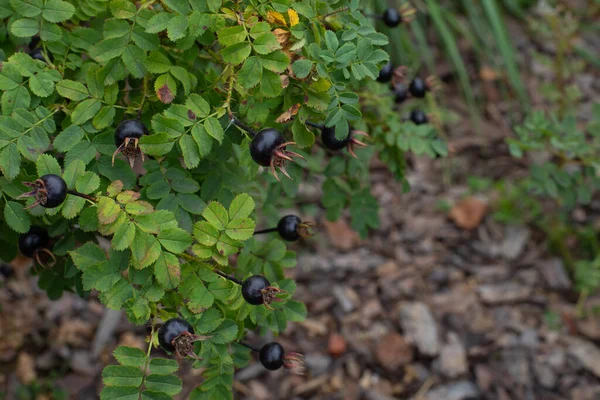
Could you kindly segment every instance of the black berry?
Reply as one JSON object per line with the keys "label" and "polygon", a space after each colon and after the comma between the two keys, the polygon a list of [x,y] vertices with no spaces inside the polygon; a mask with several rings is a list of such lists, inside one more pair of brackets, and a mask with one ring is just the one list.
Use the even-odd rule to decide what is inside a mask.
{"label": "black berry", "polygon": [[179,336],[188,334],[194,336],[194,330],[192,326],[186,321],[182,319],[178,318],[173,318],[164,323],[159,329],[158,334],[159,343],[162,349],[171,353],[176,351],[176,347],[174,342]]}
{"label": "black berry", "polygon": [[395,8],[389,8],[385,10],[385,11],[382,18],[386,26],[393,28],[398,26],[402,21],[402,17],[399,11]]}
{"label": "black berry", "polygon": [[427,116],[422,110],[416,109],[411,111],[410,116],[410,120],[417,125],[420,125],[425,124],[429,122],[429,118]]}
{"label": "black berry", "polygon": [[44,182],[46,193],[46,202],[41,204],[44,208],[53,208],[57,207],[64,202],[67,194],[67,187],[66,183],[63,178],[57,175],[53,174],[47,174],[40,178]]}
{"label": "black berry", "polygon": [[139,139],[144,135],[148,135],[148,130],[142,122],[138,120],[124,120],[117,126],[114,137],[116,146],[119,147],[124,144],[124,143],[127,138],[135,139]]}
{"label": "black berry", "polygon": [[250,152],[253,159],[256,163],[262,166],[270,166],[273,156],[274,151],[280,146],[286,142],[282,134],[277,130],[272,128],[268,128],[260,131],[254,136],[250,144]]}
{"label": "black berry", "polygon": [[294,215],[287,215],[280,219],[277,226],[278,232],[283,239],[287,241],[295,241],[299,239],[301,235],[300,234],[299,229],[302,222],[300,218]]}
{"label": "black berry", "polygon": [[242,294],[244,298],[249,304],[256,305],[260,305],[265,303],[265,292],[271,287],[270,283],[264,276],[258,275],[253,275],[246,279],[242,284]]}
{"label": "black berry", "polygon": [[[33,49],[30,53],[30,57],[34,59],[42,61],[46,63],[47,63],[47,61],[45,57],[41,48],[35,48],[37,49]],[[51,53],[47,52],[48,57],[51,62],[53,62],[53,57]]]}
{"label": "black berry", "polygon": [[281,368],[284,364],[284,359],[285,353],[284,349],[280,344],[276,342],[272,342],[263,346],[260,350],[259,357],[260,361],[265,368],[269,370],[276,370]]}
{"label": "black berry", "polygon": [[277,180],[279,180],[276,170],[277,167],[284,175],[291,179],[285,167],[288,161],[292,161],[294,157],[298,157],[304,159],[301,155],[286,149],[286,146],[296,144],[293,142],[286,142],[281,132],[273,128],[266,128],[255,134],[250,144],[250,151],[252,159],[258,164],[265,167],[270,167],[272,173]]}
{"label": "black berry", "polygon": [[421,98],[425,97],[428,87],[427,83],[421,78],[419,77],[415,77],[412,81],[409,86],[409,90],[410,92],[414,97]]}
{"label": "black berry", "polygon": [[36,253],[37,252],[43,249],[47,249],[49,242],[49,237],[48,232],[44,228],[37,226],[31,226],[30,230],[26,233],[20,235],[18,242],[19,249],[21,253],[25,256],[30,258],[34,258]]}
{"label": "black berry", "polygon": [[393,90],[394,96],[394,100],[396,104],[400,104],[404,102],[407,99],[408,95],[408,90],[407,88],[404,84],[400,83],[394,87],[394,92]]}
{"label": "black berry", "polygon": [[379,73],[379,75],[377,79],[378,82],[385,83],[389,82],[392,79],[394,71],[394,67],[392,63],[388,62],[387,64],[382,67]]}
{"label": "black berry", "polygon": [[333,151],[337,151],[342,149],[347,146],[351,139],[351,131],[348,132],[348,136],[341,140],[337,140],[335,133],[335,127],[325,127],[321,130],[322,134],[322,141],[324,146],[328,149]]}

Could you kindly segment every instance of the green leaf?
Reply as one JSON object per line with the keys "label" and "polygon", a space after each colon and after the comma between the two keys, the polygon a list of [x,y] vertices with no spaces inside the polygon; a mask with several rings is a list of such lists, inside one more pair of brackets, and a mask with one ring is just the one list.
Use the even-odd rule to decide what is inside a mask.
{"label": "green leaf", "polygon": [[18,233],[25,233],[29,231],[31,224],[30,218],[28,213],[24,210],[22,205],[18,203],[12,201],[8,201],[4,208],[4,218],[9,227]]}
{"label": "green leaf", "polygon": [[224,137],[224,131],[219,121],[216,118],[210,117],[205,120],[204,125],[206,132],[220,143],[221,143]]}
{"label": "green leaf", "polygon": [[81,101],[89,97],[89,94],[87,89],[82,83],[70,80],[62,80],[56,84],[56,89],[58,93],[62,96],[71,100],[77,101]]}
{"label": "green leaf", "polygon": [[71,125],[65,129],[58,135],[54,139],[53,145],[56,150],[60,152],[67,152],[81,140],[84,136],[84,132],[81,127],[75,125]]}
{"label": "green leaf", "polygon": [[220,235],[219,230],[212,225],[205,221],[199,221],[194,226],[194,236],[197,241],[201,244],[205,246],[212,246],[216,244]]}
{"label": "green leaf", "polygon": [[265,97],[276,97],[282,93],[283,89],[279,75],[270,71],[263,71],[263,75],[260,84],[260,93]]}
{"label": "green leaf", "polygon": [[98,219],[100,223],[104,225],[109,224],[115,221],[121,212],[121,208],[116,203],[114,200],[108,197],[102,197],[98,199]]}
{"label": "green leaf", "polygon": [[222,323],[224,319],[222,313],[216,308],[210,308],[202,313],[198,322],[196,325],[197,331],[202,334],[205,334],[214,330]]}
{"label": "green leaf", "polygon": [[94,127],[99,130],[103,129],[111,125],[114,121],[116,113],[116,108],[112,106],[103,106],[97,115],[93,118],[92,123]]}
{"label": "green leaf", "polygon": [[237,80],[240,85],[245,89],[249,89],[255,86],[260,82],[262,75],[262,66],[261,62],[259,58],[255,56],[250,56],[244,63],[244,64],[238,73]]}
{"label": "green leaf", "polygon": [[127,221],[119,227],[115,233],[111,242],[111,247],[116,250],[124,250],[130,247],[135,237],[135,233],[136,229],[134,223]]}
{"label": "green leaf", "polygon": [[40,37],[43,41],[50,42],[55,42],[61,40],[62,36],[62,32],[58,25],[45,23],[40,26]]}
{"label": "green leaf", "polygon": [[54,91],[55,83],[57,77],[53,73],[47,72],[42,72],[35,75],[30,78],[29,85],[32,92],[38,96],[43,97],[47,97],[51,95]]}
{"label": "green leaf", "polygon": [[148,155],[155,156],[162,156],[167,154],[173,149],[174,143],[171,138],[167,133],[161,132],[163,133],[155,133],[151,135],[146,135],[140,138],[139,142],[139,146],[143,153]]}
{"label": "green leaf", "polygon": [[191,135],[183,135],[179,141],[179,145],[182,152],[184,161],[186,168],[190,169],[194,168],[199,165],[200,159],[199,149],[196,142]]}
{"label": "green leaf", "polygon": [[54,174],[60,176],[62,172],[57,160],[53,157],[47,154],[42,154],[37,158],[36,164],[38,176],[42,176],[48,174]]}
{"label": "green leaf", "polygon": [[292,126],[292,130],[293,136],[297,146],[301,148],[309,147],[313,145],[315,141],[315,135],[309,130],[306,127],[299,119],[296,119]]}
{"label": "green leaf", "polygon": [[14,10],[16,10],[24,16],[29,17],[34,17],[42,13],[43,5],[43,0],[10,0],[10,3]]}
{"label": "green leaf", "polygon": [[363,191],[352,196],[350,204],[350,211],[352,218],[352,227],[360,233],[361,237],[365,238],[367,236],[369,227],[374,228],[379,227],[378,206],[377,200],[370,194],[369,189],[364,189]]}
{"label": "green leaf", "polygon": [[212,337],[209,339],[211,343],[218,344],[224,344],[229,343],[235,339],[237,335],[238,331],[238,326],[234,321],[230,320],[225,320],[216,330],[210,333]]}
{"label": "green leaf", "polygon": [[255,204],[253,198],[247,194],[243,193],[235,197],[231,203],[229,209],[229,219],[244,218],[249,217],[255,208]]}
{"label": "green leaf", "polygon": [[274,52],[267,55],[262,55],[260,58],[262,66],[266,69],[276,73],[281,73],[285,71],[290,63],[290,59],[283,51],[279,50]]}
{"label": "green leaf", "polygon": [[123,387],[111,386],[107,386],[103,388],[100,394],[100,400],[139,400],[139,392],[137,387]]}
{"label": "green leaf", "polygon": [[177,371],[179,366],[176,360],[169,359],[163,358],[153,358],[150,362],[149,366],[151,374],[162,375],[168,375],[173,373]]}
{"label": "green leaf", "polygon": [[245,41],[247,35],[244,26],[240,25],[235,26],[222,28],[217,33],[219,43],[223,46],[230,46]]}
{"label": "green leaf", "polygon": [[175,41],[184,37],[187,31],[189,21],[187,16],[183,15],[177,15],[172,17],[168,23],[167,28],[168,36],[171,41]]}
{"label": "green leaf", "polygon": [[56,23],[68,20],[74,15],[75,11],[75,7],[67,2],[60,0],[47,0],[44,6],[42,14],[43,17],[46,21]]}
{"label": "green leaf", "polygon": [[237,218],[231,220],[227,226],[226,233],[231,239],[244,241],[252,237],[254,232],[255,223],[252,219],[248,218]]}
{"label": "green leaf", "polygon": [[122,19],[127,19],[135,17],[136,13],[136,9],[135,4],[127,0],[112,0],[110,6],[111,11],[115,18]]}
{"label": "green leaf", "polygon": [[72,123],[76,125],[81,125],[83,124],[92,118],[101,110],[102,104],[100,100],[96,99],[87,99],[78,104],[74,110],[71,116]]}
{"label": "green leaf", "polygon": [[158,236],[158,239],[163,247],[167,250],[174,253],[182,253],[190,247],[192,243],[192,239],[188,232],[182,229],[178,228],[174,228],[166,230],[161,230]]}
{"label": "green leaf", "polygon": [[237,65],[241,64],[244,60],[248,58],[252,50],[251,45],[247,42],[242,42],[226,47],[221,50],[221,55],[224,61],[228,63],[233,65]]}
{"label": "green leaf", "polygon": [[275,35],[271,32],[267,32],[262,34],[255,39],[253,43],[254,50],[258,53],[263,55],[268,54],[280,49],[280,45]]}
{"label": "green leaf", "polygon": [[146,354],[141,350],[137,348],[130,347],[124,346],[119,346],[114,350],[113,354],[116,359],[121,365],[128,366],[137,367],[142,368],[145,364],[146,358]]}
{"label": "green leaf", "polygon": [[14,36],[19,37],[31,37],[35,35],[39,32],[39,25],[38,21],[31,19],[27,18],[23,18],[14,22],[11,26],[11,32]]}
{"label": "green leaf", "polygon": [[86,242],[84,245],[69,253],[74,263],[80,270],[84,270],[89,267],[100,263],[106,260],[106,255],[102,249],[97,245],[91,242]]}
{"label": "green leaf", "polygon": [[3,149],[0,153],[0,169],[4,175],[10,180],[12,180],[18,176],[21,170],[21,155],[15,143],[11,143]]}
{"label": "green leaf", "polygon": [[163,251],[158,258],[154,266],[154,274],[159,284],[165,289],[173,289],[179,285],[180,277],[181,273],[179,261],[175,255]]}
{"label": "green leaf", "polygon": [[106,386],[138,387],[142,384],[143,374],[139,368],[130,366],[114,365],[109,365],[104,368],[102,372],[103,382]]}
{"label": "green leaf", "polygon": [[137,78],[143,78],[146,72],[145,67],[144,61],[146,57],[146,52],[136,45],[130,44],[124,50],[121,56],[124,63],[126,67],[129,71],[131,75]]}
{"label": "green leaf", "polygon": [[161,246],[158,240],[153,236],[137,228],[135,238],[131,246],[133,265],[136,269],[142,269],[152,264],[157,260],[161,253]]}
{"label": "green leaf", "polygon": [[175,395],[179,393],[182,388],[182,384],[181,380],[177,377],[173,375],[160,375],[152,374],[147,376],[145,381],[145,385],[148,390],[166,393],[170,395]]}
{"label": "green leaf", "polygon": [[147,390],[144,390],[141,395],[142,395],[142,400],[173,400],[173,397],[165,393]]}
{"label": "green leaf", "polygon": [[292,65],[292,69],[297,78],[302,79],[306,78],[308,76],[312,69],[312,65],[313,65],[312,61],[304,59],[303,59],[295,61]]}
{"label": "green leaf", "polygon": [[227,210],[219,203],[215,201],[211,201],[207,206],[202,215],[207,221],[209,223],[215,227],[220,230],[224,230],[226,227],[229,221]]}
{"label": "green leaf", "polygon": [[186,103],[186,107],[193,112],[196,118],[204,118],[208,116],[210,112],[210,106],[208,102],[198,94],[192,94],[187,98]]}
{"label": "green leaf", "polygon": [[195,270],[196,267],[204,268],[195,263],[196,264],[184,264],[182,267],[182,279],[179,287],[179,291],[181,294],[189,299],[188,304],[188,308],[193,312],[200,312],[204,309],[212,306],[214,299],[213,294],[207,289]]}

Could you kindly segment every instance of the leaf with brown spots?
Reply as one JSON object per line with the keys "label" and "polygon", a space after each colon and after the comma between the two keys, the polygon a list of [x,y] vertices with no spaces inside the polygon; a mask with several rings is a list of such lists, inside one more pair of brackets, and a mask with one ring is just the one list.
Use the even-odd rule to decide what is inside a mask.
{"label": "leaf with brown spots", "polygon": [[170,74],[163,74],[156,79],[155,84],[155,90],[156,94],[160,101],[166,104],[171,103],[174,99],[176,95],[177,91],[177,85],[174,79]]}

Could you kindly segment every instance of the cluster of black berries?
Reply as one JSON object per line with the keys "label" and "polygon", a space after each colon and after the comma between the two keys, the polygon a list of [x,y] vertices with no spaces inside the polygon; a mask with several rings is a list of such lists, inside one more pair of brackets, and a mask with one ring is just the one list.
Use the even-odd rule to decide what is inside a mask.
{"label": "cluster of black berries", "polygon": [[[402,81],[403,76],[402,67],[399,68],[399,73],[395,77],[395,69],[392,63],[388,62],[380,71],[377,81],[383,83],[397,82],[391,84],[391,88],[395,103],[399,105],[411,97],[418,98],[424,98],[428,91],[432,90],[432,79],[428,79],[426,80],[418,76],[414,78],[407,87]],[[429,119],[425,113],[417,108],[411,111],[410,116],[410,120],[417,125],[425,124],[429,122]]]}

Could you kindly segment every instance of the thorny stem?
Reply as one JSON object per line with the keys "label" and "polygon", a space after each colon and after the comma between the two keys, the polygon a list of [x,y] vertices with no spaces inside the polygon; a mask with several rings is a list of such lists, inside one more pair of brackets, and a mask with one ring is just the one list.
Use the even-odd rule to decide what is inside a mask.
{"label": "thorny stem", "polygon": [[232,122],[237,126],[243,130],[247,132],[252,136],[250,137],[254,137],[256,133],[255,131],[245,124],[243,123],[234,116],[233,113],[230,113],[229,115]]}
{"label": "thorny stem", "polygon": [[228,114],[228,115],[233,116],[233,114],[231,110],[231,102],[234,86],[235,79],[236,75],[232,73],[229,79],[229,84],[226,101],[225,100],[225,104]]}
{"label": "thorny stem", "polygon": [[271,228],[255,231],[254,234],[255,235],[269,233],[278,231],[278,228],[276,227],[272,228]]}
{"label": "thorny stem", "polygon": [[324,125],[315,123],[309,121],[305,121],[305,124],[312,127],[319,129],[323,129],[324,127]]}
{"label": "thorny stem", "polygon": [[147,94],[148,80],[147,74],[146,76],[145,74],[143,81],[143,88],[142,99],[138,110],[137,117],[139,119],[141,119],[142,112],[145,102]]}
{"label": "thorny stem", "polygon": [[93,197],[92,196],[81,193],[74,190],[68,190],[67,193],[69,194],[83,198],[95,203],[98,201]]}

